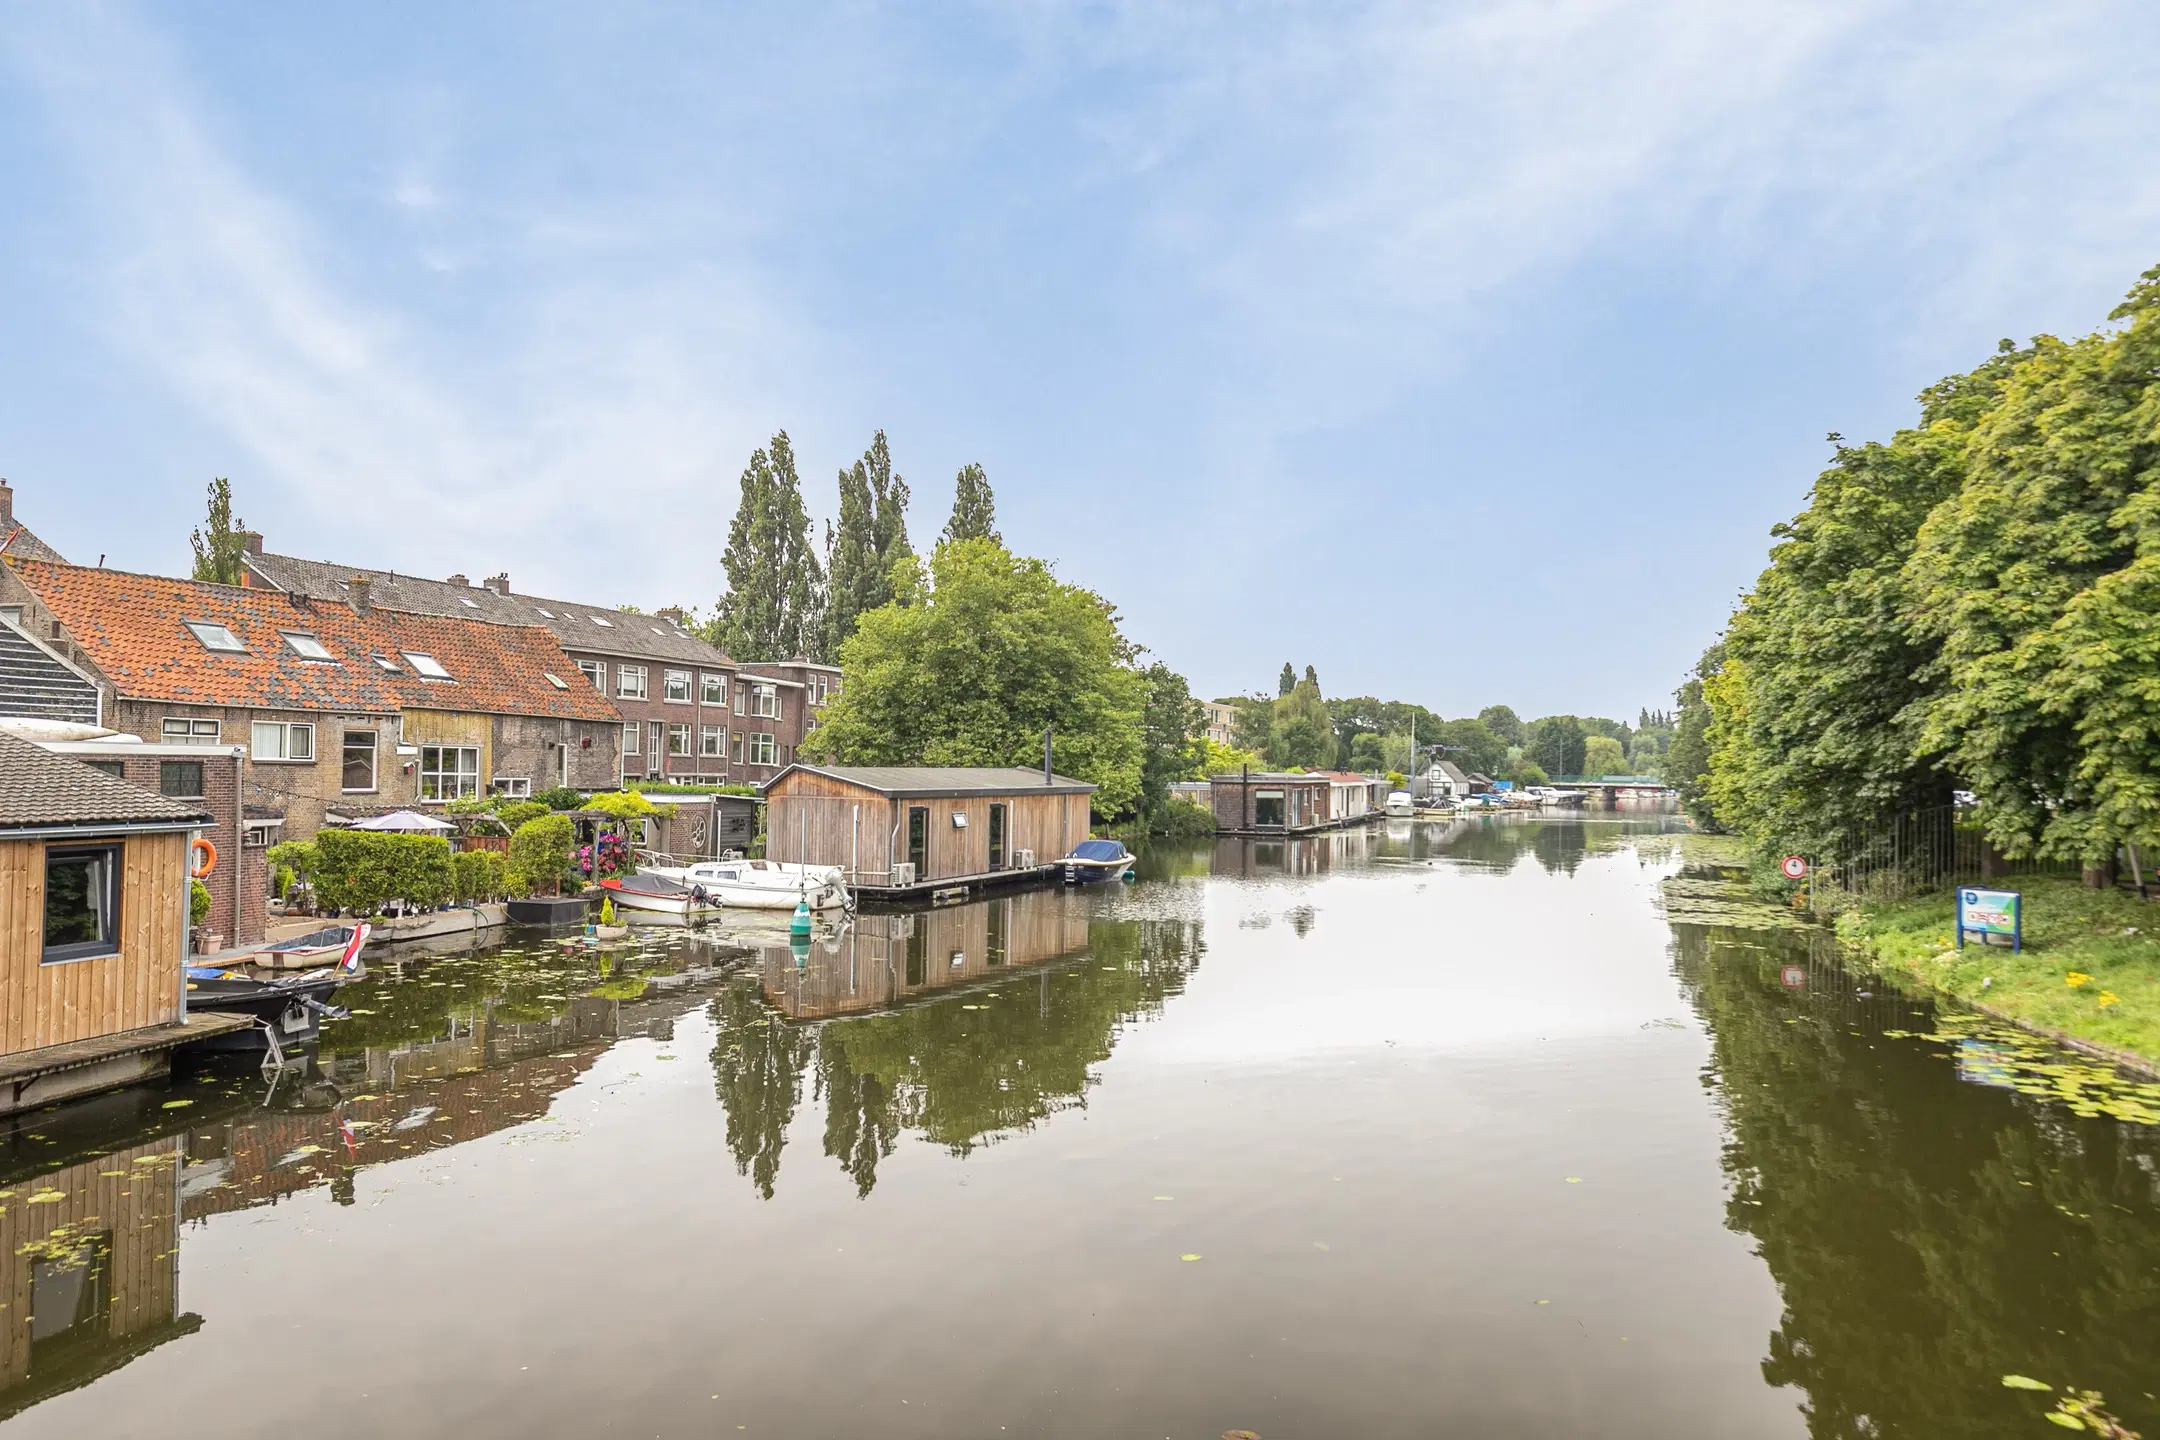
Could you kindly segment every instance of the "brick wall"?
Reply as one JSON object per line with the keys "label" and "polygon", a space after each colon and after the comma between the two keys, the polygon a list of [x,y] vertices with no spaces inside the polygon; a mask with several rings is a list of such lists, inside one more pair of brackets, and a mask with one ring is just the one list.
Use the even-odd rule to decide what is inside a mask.
{"label": "brick wall", "polygon": [[212,908],[203,928],[223,936],[226,947],[255,943],[264,939],[267,874],[264,849],[246,847],[241,809],[244,787],[240,762],[228,755],[127,754],[128,747],[115,747],[113,756],[75,756],[108,769],[117,763],[123,780],[153,792],[161,792],[164,765],[200,766],[203,804],[216,820],[203,834],[217,850],[217,866],[203,881],[212,893]]}

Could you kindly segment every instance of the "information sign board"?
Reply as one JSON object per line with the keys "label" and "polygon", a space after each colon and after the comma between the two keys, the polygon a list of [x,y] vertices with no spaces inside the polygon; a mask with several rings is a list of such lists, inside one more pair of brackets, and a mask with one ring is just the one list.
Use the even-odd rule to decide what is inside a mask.
{"label": "information sign board", "polygon": [[2008,936],[2014,950],[2022,950],[2022,897],[2020,892],[1961,887],[1957,893],[1955,925],[1957,945],[1962,948],[1968,934],[1979,936],[1982,944],[1993,943],[1989,936]]}

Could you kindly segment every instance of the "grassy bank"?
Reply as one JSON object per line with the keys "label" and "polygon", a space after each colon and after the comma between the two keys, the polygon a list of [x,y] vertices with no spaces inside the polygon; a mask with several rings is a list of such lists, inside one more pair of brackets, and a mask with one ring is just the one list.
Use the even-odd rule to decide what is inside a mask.
{"label": "grassy bank", "polygon": [[1840,937],[1860,947],[1879,968],[1895,971],[2023,1025],[2139,1058],[2149,1067],[2160,1067],[2160,907],[2121,892],[2087,890],[2073,880],[2028,878],[2015,883],[2025,896],[2024,953],[1969,943],[1961,952],[1952,945],[1953,901],[1948,893],[1897,903],[1870,904],[1839,918]]}

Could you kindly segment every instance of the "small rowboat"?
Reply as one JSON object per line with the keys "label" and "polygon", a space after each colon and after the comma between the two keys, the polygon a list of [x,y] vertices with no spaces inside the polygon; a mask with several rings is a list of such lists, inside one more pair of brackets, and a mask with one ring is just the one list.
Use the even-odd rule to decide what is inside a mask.
{"label": "small rowboat", "polygon": [[611,900],[620,920],[629,924],[677,924],[713,918],[721,913],[720,901],[700,885],[688,884],[646,870],[601,880],[600,887]]}
{"label": "small rowboat", "polygon": [[357,972],[359,953],[372,929],[368,924],[331,926],[265,946],[246,957],[246,963],[264,968],[306,970],[333,963],[350,973]]}

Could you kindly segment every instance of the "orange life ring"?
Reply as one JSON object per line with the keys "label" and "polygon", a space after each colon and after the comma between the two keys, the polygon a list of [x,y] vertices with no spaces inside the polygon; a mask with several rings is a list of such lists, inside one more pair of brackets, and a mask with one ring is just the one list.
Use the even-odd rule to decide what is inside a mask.
{"label": "orange life ring", "polygon": [[203,858],[199,864],[191,864],[190,873],[192,878],[200,879],[208,876],[215,870],[218,858],[216,848],[212,842],[206,838],[197,837],[191,842],[190,851],[202,851]]}

